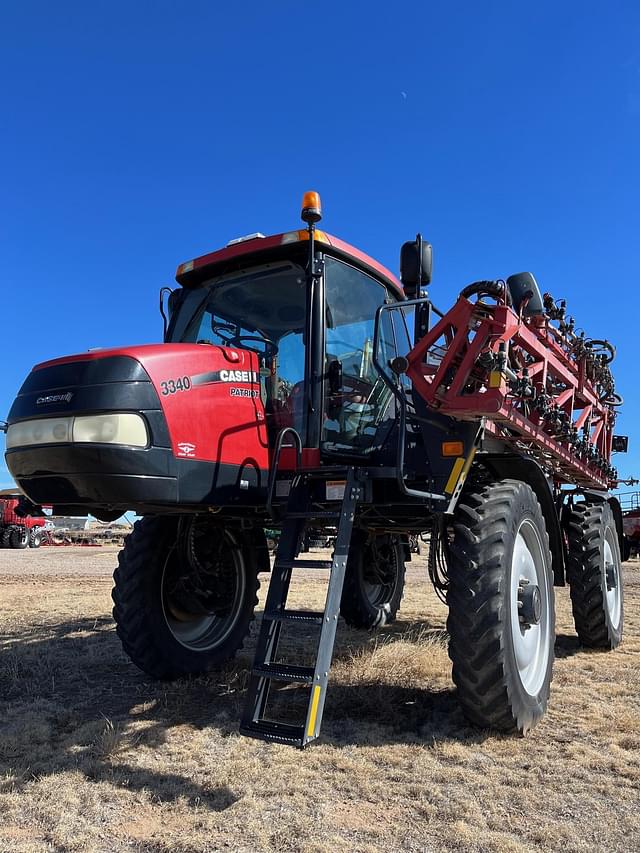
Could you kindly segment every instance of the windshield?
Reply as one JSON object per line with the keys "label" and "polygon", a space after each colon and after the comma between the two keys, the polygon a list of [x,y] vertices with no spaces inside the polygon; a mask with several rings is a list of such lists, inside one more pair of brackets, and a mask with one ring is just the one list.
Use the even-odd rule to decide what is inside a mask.
{"label": "windshield", "polygon": [[292,426],[304,437],[303,401],[305,364],[305,343],[307,307],[307,288],[303,267],[290,263],[266,265],[220,277],[205,283],[205,294],[199,289],[196,306],[192,301],[185,301],[179,310],[193,313],[192,318],[180,318],[183,331],[173,339],[181,342],[211,344],[253,350],[260,356],[261,391],[270,433],[276,434],[283,426]]}

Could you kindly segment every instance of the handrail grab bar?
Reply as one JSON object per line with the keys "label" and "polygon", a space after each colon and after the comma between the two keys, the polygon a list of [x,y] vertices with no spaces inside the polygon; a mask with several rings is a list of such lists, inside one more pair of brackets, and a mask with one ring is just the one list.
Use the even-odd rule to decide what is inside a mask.
{"label": "handrail grab bar", "polygon": [[380,377],[390,389],[399,404],[398,440],[396,450],[396,476],[399,489],[405,496],[430,500],[436,500],[445,501],[447,496],[410,488],[406,484],[404,476],[404,459],[407,399],[403,388],[391,380],[386,371],[379,361],[381,318],[383,311],[397,310],[412,305],[425,304],[428,300],[423,298],[395,303],[382,305],[377,309],[375,317],[373,353],[372,362]]}
{"label": "handrail grab bar", "polygon": [[281,451],[282,451],[285,436],[289,433],[293,436],[296,453],[296,465],[299,469],[302,465],[302,440],[300,435],[294,427],[288,426],[282,428],[277,435],[276,441],[268,483],[266,508],[270,516],[274,519],[273,505],[273,501]]}

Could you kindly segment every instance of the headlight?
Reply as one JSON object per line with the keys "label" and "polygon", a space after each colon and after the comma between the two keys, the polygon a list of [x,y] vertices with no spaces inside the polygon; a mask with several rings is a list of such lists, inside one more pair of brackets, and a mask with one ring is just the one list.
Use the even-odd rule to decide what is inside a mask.
{"label": "headlight", "polygon": [[10,449],[23,446],[75,442],[125,445],[145,448],[148,444],[148,435],[145,421],[140,415],[133,413],[113,413],[107,414],[59,418],[49,418],[26,421],[9,426],[6,435],[6,448]]}
{"label": "headlight", "polygon": [[72,434],[72,441],[97,443],[118,444],[145,447],[148,442],[147,430],[144,419],[139,415],[130,413],[75,417],[73,425]]}
{"label": "headlight", "polygon": [[73,417],[32,420],[14,424],[9,426],[6,435],[6,449],[23,446],[56,443],[62,443],[71,441],[71,432]]}

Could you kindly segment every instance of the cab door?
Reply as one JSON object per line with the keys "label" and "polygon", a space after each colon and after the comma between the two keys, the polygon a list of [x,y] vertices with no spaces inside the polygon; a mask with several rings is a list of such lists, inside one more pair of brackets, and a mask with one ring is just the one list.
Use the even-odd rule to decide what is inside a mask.
{"label": "cab door", "polygon": [[[369,456],[383,449],[395,420],[395,402],[393,394],[376,369],[373,358],[375,316],[378,307],[395,299],[384,285],[356,268],[333,258],[325,260],[325,289],[324,396],[321,432],[321,449],[324,453]],[[397,352],[390,312],[383,312],[379,354],[380,364],[387,365]]]}

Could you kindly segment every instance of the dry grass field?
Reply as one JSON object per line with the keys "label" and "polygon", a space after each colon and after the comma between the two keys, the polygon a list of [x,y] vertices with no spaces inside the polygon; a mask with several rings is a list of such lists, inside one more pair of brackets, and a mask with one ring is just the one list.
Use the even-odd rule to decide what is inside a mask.
{"label": "dry grass field", "polygon": [[[427,583],[424,561],[413,559],[400,621],[375,636],[340,628],[321,742],[304,752],[239,737],[237,729],[252,644],[230,668],[201,679],[171,685],[152,683],[123,656],[110,617],[110,577],[116,549],[42,549],[38,552],[0,551],[0,851],[135,851],[191,853],[198,851],[530,851],[640,851],[640,565],[626,564],[626,633],[623,646],[610,655],[580,651],[573,631],[567,589],[557,590],[557,656],[549,715],[527,738],[497,736],[468,728],[458,708],[446,650],[445,612]],[[297,590],[298,604],[318,604],[323,585],[317,572]]]}

